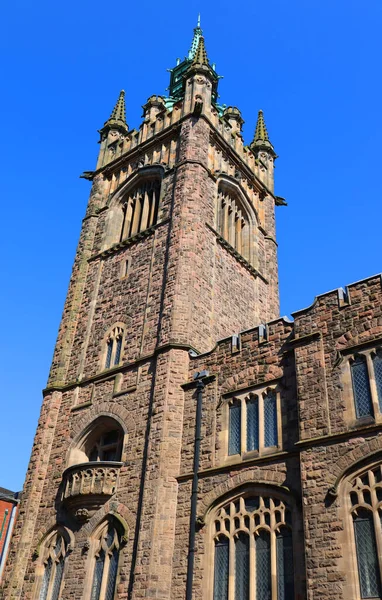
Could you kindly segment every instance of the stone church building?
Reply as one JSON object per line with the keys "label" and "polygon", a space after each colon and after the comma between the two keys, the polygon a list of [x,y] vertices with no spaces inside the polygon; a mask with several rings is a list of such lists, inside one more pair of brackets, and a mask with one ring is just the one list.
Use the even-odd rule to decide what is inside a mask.
{"label": "stone church building", "polygon": [[241,131],[243,121],[239,109],[219,105],[217,92],[219,77],[208,59],[199,23],[188,56],[171,70],[169,97],[151,96],[146,102],[140,130],[129,129],[126,121],[124,91],[100,132],[100,150],[96,170],[82,174],[92,185],[27,475],[2,591],[4,600],[141,600],[353,600],[382,598],[382,278],[375,276],[317,297],[312,305],[293,314],[293,321],[279,316],[277,248],[275,233],[275,209],[286,202],[274,194],[274,163],[276,156],[260,110],[253,142],[245,147]]}

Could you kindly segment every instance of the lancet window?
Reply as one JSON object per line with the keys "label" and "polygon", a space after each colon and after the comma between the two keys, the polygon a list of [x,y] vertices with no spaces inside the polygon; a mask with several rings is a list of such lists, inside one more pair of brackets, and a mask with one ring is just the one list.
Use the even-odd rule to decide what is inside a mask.
{"label": "lancet window", "polygon": [[250,241],[248,216],[238,197],[230,190],[219,186],[218,192],[217,211],[217,231],[235,250],[248,260],[250,260],[250,249],[249,245]]}
{"label": "lancet window", "polygon": [[107,337],[106,343],[105,364],[106,369],[116,366],[121,362],[122,351],[124,331],[121,326],[117,326],[112,329]]}
{"label": "lancet window", "polygon": [[214,544],[214,567],[213,600],[294,600],[293,551],[291,521],[291,512],[286,503],[280,499],[261,495],[249,495],[230,502],[217,510],[212,526],[212,533]]}
{"label": "lancet window", "polygon": [[59,531],[55,531],[44,546],[42,560],[44,569],[41,587],[40,589],[39,600],[58,600],[62,584],[64,568],[67,551],[67,543],[66,541]]}
{"label": "lancet window", "polygon": [[99,531],[97,536],[94,541],[93,550],[92,579],[90,600],[113,600],[115,596],[117,577],[121,543],[121,534],[116,525],[115,520],[111,519],[105,522]]}
{"label": "lancet window", "polygon": [[265,391],[259,391],[238,397],[233,398],[229,404],[228,433],[228,455],[241,454],[245,452],[257,451],[260,453],[269,448],[278,447],[280,438],[279,429],[281,421],[280,412],[280,396],[276,389],[269,389]]}
{"label": "lancet window", "polygon": [[354,538],[358,571],[358,578],[360,598],[382,598],[381,576],[382,570],[382,466],[378,465],[365,473],[359,475],[350,482],[350,492],[351,516],[353,524]]}
{"label": "lancet window", "polygon": [[354,403],[355,413],[357,418],[367,417],[369,416],[374,417],[378,414],[382,414],[382,350],[378,349],[357,354],[350,361],[350,366]]}
{"label": "lancet window", "polygon": [[156,224],[158,216],[160,189],[160,180],[156,179],[150,179],[141,182],[129,191],[123,202],[123,218],[120,239],[122,241]]}

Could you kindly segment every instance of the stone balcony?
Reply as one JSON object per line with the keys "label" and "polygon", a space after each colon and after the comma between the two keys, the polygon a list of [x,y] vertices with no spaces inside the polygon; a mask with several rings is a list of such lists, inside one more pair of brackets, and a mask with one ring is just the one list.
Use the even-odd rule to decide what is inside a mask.
{"label": "stone balcony", "polygon": [[71,466],[64,471],[63,476],[63,488],[61,500],[67,509],[74,514],[77,520],[82,521],[88,520],[116,491],[118,483],[120,469],[123,463],[119,462],[88,462]]}

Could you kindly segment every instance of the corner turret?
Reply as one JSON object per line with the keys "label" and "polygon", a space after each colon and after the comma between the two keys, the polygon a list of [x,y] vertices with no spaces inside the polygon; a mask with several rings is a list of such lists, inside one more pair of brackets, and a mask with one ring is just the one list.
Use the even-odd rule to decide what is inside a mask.
{"label": "corner turret", "polygon": [[249,145],[258,162],[260,169],[263,173],[263,180],[272,192],[274,189],[274,161],[277,157],[276,153],[272,144],[270,141],[264,118],[263,110],[259,110],[257,122],[253,142]]}
{"label": "corner turret", "polygon": [[101,146],[97,165],[97,169],[101,167],[115,157],[118,152],[118,144],[127,134],[129,129],[126,120],[125,97],[125,91],[121,90],[119,97],[108,120],[105,123],[103,127],[99,130]]}

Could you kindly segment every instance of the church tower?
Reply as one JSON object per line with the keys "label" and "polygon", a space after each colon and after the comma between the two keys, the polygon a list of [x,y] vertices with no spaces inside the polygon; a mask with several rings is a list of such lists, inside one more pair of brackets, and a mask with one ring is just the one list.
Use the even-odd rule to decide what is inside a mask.
{"label": "church tower", "polygon": [[130,129],[125,118],[129,108],[128,93],[121,91],[110,117],[100,130],[100,149],[96,169],[81,175],[93,183],[74,264],[23,493],[20,512],[6,571],[5,600],[101,600],[175,597],[174,589],[185,590],[185,570],[177,569],[179,580],[174,582],[174,555],[176,522],[188,521],[187,510],[177,501],[182,452],[192,453],[192,448],[182,450],[182,437],[190,424],[184,413],[185,388],[194,356],[212,351],[219,339],[230,337],[234,346],[240,344],[239,332],[277,318],[279,313],[275,206],[284,202],[274,194],[274,163],[276,156],[260,110],[253,142],[246,147],[242,134],[243,119],[238,108],[219,104],[218,90],[219,77],[208,56],[202,31],[198,22],[188,55],[171,70],[168,96],[151,95],[143,106],[143,120],[138,130]]}

